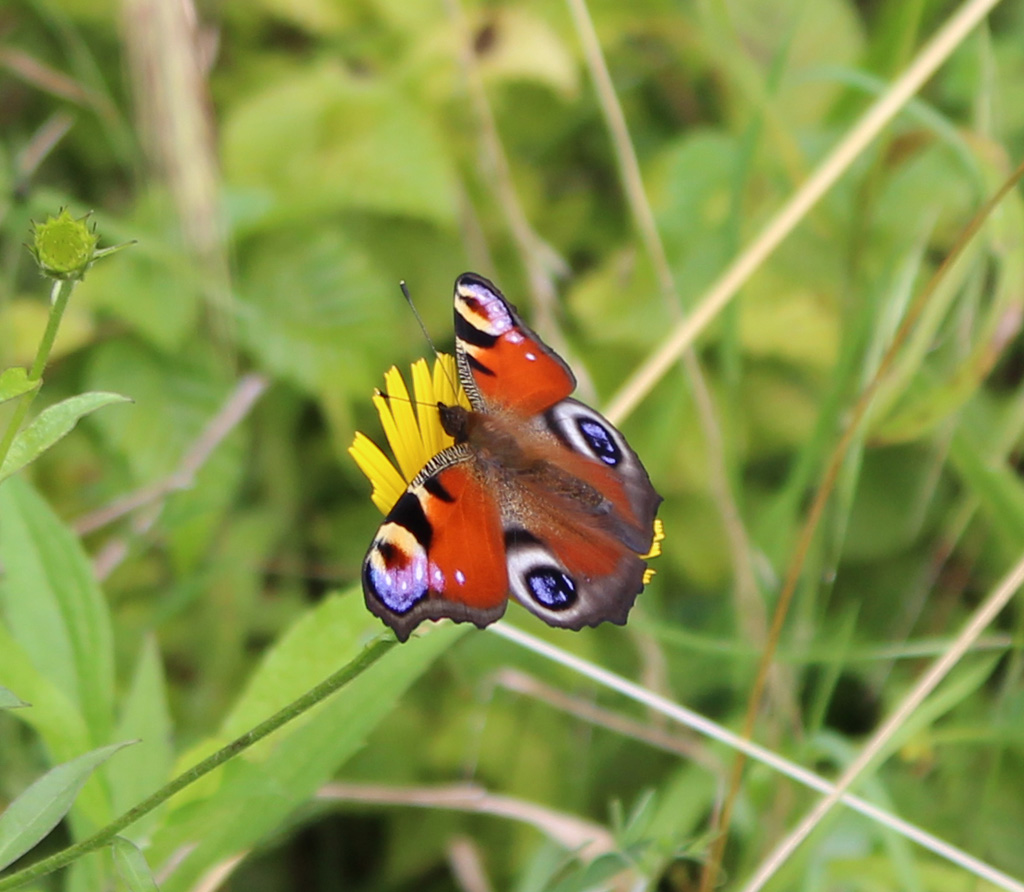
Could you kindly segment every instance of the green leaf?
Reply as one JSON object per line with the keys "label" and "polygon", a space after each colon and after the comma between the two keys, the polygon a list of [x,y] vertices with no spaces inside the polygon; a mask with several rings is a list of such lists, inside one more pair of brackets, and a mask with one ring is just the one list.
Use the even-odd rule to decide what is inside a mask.
{"label": "green leaf", "polygon": [[158,892],[158,888],[148,864],[141,850],[131,841],[123,837],[117,836],[112,842],[113,859],[119,875],[125,882],[131,892]]}
{"label": "green leaf", "polygon": [[[489,84],[504,82],[531,81],[554,90],[566,98],[574,97],[579,90],[580,71],[568,41],[552,28],[547,17],[529,12],[524,7],[502,9],[500,20],[501,37],[487,54],[482,54],[479,63],[482,75]],[[442,45],[438,50],[450,54],[452,49],[449,45]]]}
{"label": "green leaf", "polygon": [[[0,578],[0,607],[11,634],[36,669],[63,692],[85,719],[89,730],[89,745],[94,746],[111,739],[114,678],[113,647],[110,614],[80,543],[25,480],[13,478],[0,487],[0,560],[5,572]],[[22,686],[22,691],[36,703],[35,694]],[[8,657],[0,655],[0,667]]]}
{"label": "green leaf", "polygon": [[29,706],[29,704],[22,700],[6,687],[0,686],[0,709],[14,709]]}
{"label": "green leaf", "polygon": [[22,645],[16,641],[4,625],[0,623],[0,676],[33,707],[13,714],[17,719],[35,730],[45,743],[52,762],[65,761],[93,746],[83,718],[71,698],[37,668]]}
{"label": "green leaf", "polygon": [[129,743],[123,742],[96,749],[52,769],[31,785],[10,804],[0,817],[0,869],[4,868],[27,852],[48,834],[69,810],[79,790],[95,769],[115,752]]}
{"label": "green leaf", "polygon": [[70,432],[81,417],[107,405],[131,401],[126,397],[112,393],[93,392],[75,396],[47,408],[17,435],[0,470],[0,482],[28,464]]}
{"label": "green leaf", "polygon": [[[0,623],[0,677],[7,681],[31,704],[31,708],[10,712],[12,717],[34,729],[45,746],[51,764],[65,762],[90,749],[94,745],[81,713],[66,694],[34,667],[24,650]],[[101,777],[95,774],[80,790],[68,819],[69,828],[75,840],[82,838],[111,820],[110,798]],[[103,859],[85,858],[77,862],[67,871],[66,892],[88,892],[108,885],[103,878],[96,879],[97,871],[103,866]]]}
{"label": "green leaf", "polygon": [[416,218],[443,227],[455,227],[459,196],[450,146],[420,102],[383,77],[360,78],[333,62],[318,62],[262,85],[257,93],[233,105],[225,119],[222,135],[225,175],[232,187],[273,191],[275,213],[296,223],[308,223],[310,218],[353,210]]}
{"label": "green leaf", "polygon": [[30,381],[25,369],[20,367],[13,367],[0,372],[0,403],[17,397],[23,394],[39,388],[41,384],[41,379]]}
{"label": "green leaf", "polygon": [[393,299],[393,284],[380,275],[359,245],[336,230],[324,227],[322,231],[286,233],[261,241],[244,279],[244,297],[240,300],[239,336],[275,375],[314,392],[340,392],[347,402],[353,392],[366,392],[367,385],[373,386],[363,369],[375,368],[380,363],[369,364],[363,357],[381,356],[388,348],[393,325],[399,324],[401,307]]}
{"label": "green leaf", "polygon": [[[399,704],[406,689],[468,629],[446,624],[397,647],[321,705],[227,765],[214,783],[201,789],[207,796],[199,802],[178,796],[166,831],[155,836],[152,858],[157,863],[188,841],[200,840],[164,885],[167,892],[192,888],[200,875],[228,856],[247,850],[282,826],[288,816],[360,748],[369,732]],[[266,658],[243,697],[225,723],[217,742],[209,742],[204,751],[257,723],[360,653],[370,631],[376,632],[379,624],[367,615],[361,598],[350,596],[331,598],[302,618]]]}

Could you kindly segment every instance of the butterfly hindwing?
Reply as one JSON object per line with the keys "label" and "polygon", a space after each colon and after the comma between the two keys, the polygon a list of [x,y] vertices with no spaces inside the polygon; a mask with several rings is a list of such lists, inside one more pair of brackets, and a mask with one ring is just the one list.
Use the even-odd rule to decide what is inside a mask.
{"label": "butterfly hindwing", "polygon": [[542,411],[569,395],[575,387],[575,377],[565,362],[522,322],[514,308],[491,281],[472,273],[465,273],[456,280],[454,298],[456,341],[460,380],[475,409],[482,410],[498,406],[514,410],[526,417]]}
{"label": "butterfly hindwing", "polygon": [[506,610],[508,587],[502,529],[498,505],[474,472],[474,464],[463,447],[452,447],[439,454],[415,479],[387,516],[370,546],[363,565],[363,586],[367,607],[393,629],[402,642],[422,620],[447,617],[457,621],[471,621],[481,627],[499,618]]}
{"label": "butterfly hindwing", "polygon": [[585,626],[593,626],[605,621],[624,624],[637,595],[643,588],[646,563],[612,536],[595,528],[575,527],[550,530],[547,535],[522,528],[511,528],[505,533],[510,591],[521,604],[550,625],[578,630]]}

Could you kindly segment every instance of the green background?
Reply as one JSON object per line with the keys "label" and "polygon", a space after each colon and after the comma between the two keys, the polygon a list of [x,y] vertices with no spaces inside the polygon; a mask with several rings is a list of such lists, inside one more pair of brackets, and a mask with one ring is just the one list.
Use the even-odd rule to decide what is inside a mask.
{"label": "green background", "polygon": [[[953,12],[949,3],[910,1],[593,2],[589,9],[624,113],[679,304],[669,301],[631,212],[630,196],[569,6],[558,3],[379,0],[264,0],[202,4],[191,22],[156,0],[9,0],[0,10],[0,368],[29,365],[46,319],[46,288],[24,247],[32,218],[93,210],[103,246],[134,238],[139,244],[97,264],[73,295],[36,409],[89,389],[123,393],[135,402],[101,409],[0,493],[0,682],[33,707],[0,712],[0,806],[52,765],[119,739],[144,741],[111,757],[43,850],[80,838],[350,659],[380,628],[357,592],[360,562],[380,518],[346,449],[357,429],[384,443],[369,397],[386,370],[429,352],[396,284],[405,279],[438,347],[451,349],[451,282],[466,269],[488,275],[577,370],[583,400],[603,406]],[[509,622],[735,728],[741,726],[770,617],[825,466],[908,307],[958,242],[971,217],[1024,156],[1024,5],[1004,0],[766,261],[696,343],[720,436],[709,441],[689,378],[675,365],[621,425],[664,497],[665,551],[627,626],[559,633],[512,606]],[[694,890],[733,754],[487,632],[442,629],[400,648],[312,716],[183,793],[130,831],[164,890],[185,890],[241,852],[223,889],[470,889],[453,866],[467,837],[495,889],[598,889],[609,875],[631,888]],[[756,739],[828,777],[838,773],[1024,550],[1024,491],[1020,479],[1024,230],[1019,189],[1003,202],[930,297],[878,386],[802,568]],[[1012,875],[1024,876],[1024,717],[1020,607],[1010,606],[893,744],[859,792]],[[966,872],[856,815],[840,810],[794,855],[770,889],[978,889]],[[523,819],[311,797],[331,777],[351,784],[432,787],[465,781],[607,832],[606,857],[590,864]],[[803,789],[760,766],[748,769],[726,846],[724,888],[737,888],[813,800]],[[97,510],[172,480],[245,373],[261,375],[268,390],[201,463],[191,485],[77,536]],[[82,892],[119,883],[109,854],[92,855],[49,883]]]}

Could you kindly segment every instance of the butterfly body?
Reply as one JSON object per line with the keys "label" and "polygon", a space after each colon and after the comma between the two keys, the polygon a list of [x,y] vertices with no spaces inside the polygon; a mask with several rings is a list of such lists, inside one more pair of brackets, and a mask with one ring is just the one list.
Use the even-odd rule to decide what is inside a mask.
{"label": "butterfly body", "polygon": [[551,625],[577,629],[604,621],[623,623],[643,584],[646,565],[640,555],[651,548],[656,508],[661,501],[639,460],[618,431],[596,411],[569,397],[576,384],[570,369],[521,320],[493,283],[469,272],[455,281],[456,365],[472,409],[438,404],[441,425],[456,443],[434,456],[413,480],[377,532],[364,561],[363,582],[367,606],[405,640],[420,621],[445,617],[484,626],[503,615],[509,593]]}

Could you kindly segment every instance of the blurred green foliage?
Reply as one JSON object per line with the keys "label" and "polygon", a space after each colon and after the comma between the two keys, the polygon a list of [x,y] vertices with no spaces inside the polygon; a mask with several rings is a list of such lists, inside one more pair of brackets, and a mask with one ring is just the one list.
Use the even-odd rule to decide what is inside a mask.
{"label": "blurred green foliage", "polygon": [[[13,0],[0,8],[0,369],[29,365],[47,319],[46,289],[24,247],[33,218],[94,210],[102,246],[137,238],[138,245],[94,267],[72,297],[36,409],[89,390],[126,394],[134,405],[103,408],[0,492],[0,685],[32,708],[0,709],[0,807],[52,766],[114,741],[141,738],[101,768],[44,850],[86,835],[352,657],[378,628],[358,593],[359,562],[380,519],[346,450],[356,428],[382,440],[368,397],[387,369],[428,351],[396,284],[405,278],[439,347],[451,346],[451,281],[467,268],[492,276],[525,314],[567,345],[587,398],[600,406],[660,342],[674,321],[631,220],[615,154],[567,7],[537,1],[408,3],[404,0],[266,0],[200,5],[193,21],[160,0]],[[741,554],[723,523],[705,436],[685,377],[673,370],[623,425],[665,499],[666,550],[627,627],[556,633],[510,607],[511,622],[733,726],[741,721],[769,616],[808,505],[856,397],[872,379],[907,307],[957,242],[963,227],[1024,154],[1024,5],[1005,0],[762,267],[698,342],[724,441],[720,454],[743,528]],[[167,890],[188,890],[229,858],[248,852],[223,889],[449,889],[451,839],[471,836],[497,889],[590,889],[627,867],[655,889],[693,889],[730,752],[698,743],[699,760],[681,758],[512,686],[499,670],[514,666],[571,696],[661,730],[650,716],[495,636],[459,627],[412,641],[304,721],[186,791],[127,832]],[[1019,190],[1003,203],[936,290],[878,390],[810,554],[780,648],[781,675],[757,735],[794,761],[836,771],[1024,548],[1024,491],[1020,479],[1024,225]],[[689,307],[946,19],[946,2],[682,2],[590,3],[684,310]],[[1009,609],[990,633],[988,654],[965,660],[923,721],[868,783],[871,798],[1010,873],[1024,874],[1024,710],[1020,608]],[[840,812],[797,854],[774,889],[963,889],[967,874],[852,813]],[[464,781],[606,827],[609,850],[588,866],[526,823],[447,810],[316,801],[312,794],[330,778],[381,786]],[[727,888],[734,888],[811,799],[760,766],[748,771],[726,853]],[[178,480],[246,371],[269,385],[251,410]],[[111,889],[114,859],[107,852],[78,862],[48,888]],[[112,521],[96,514],[134,492],[151,498]],[[530,265],[558,287],[558,306],[540,304]],[[118,857],[137,872],[135,851],[121,843]],[[477,77],[495,124],[480,109]]]}

